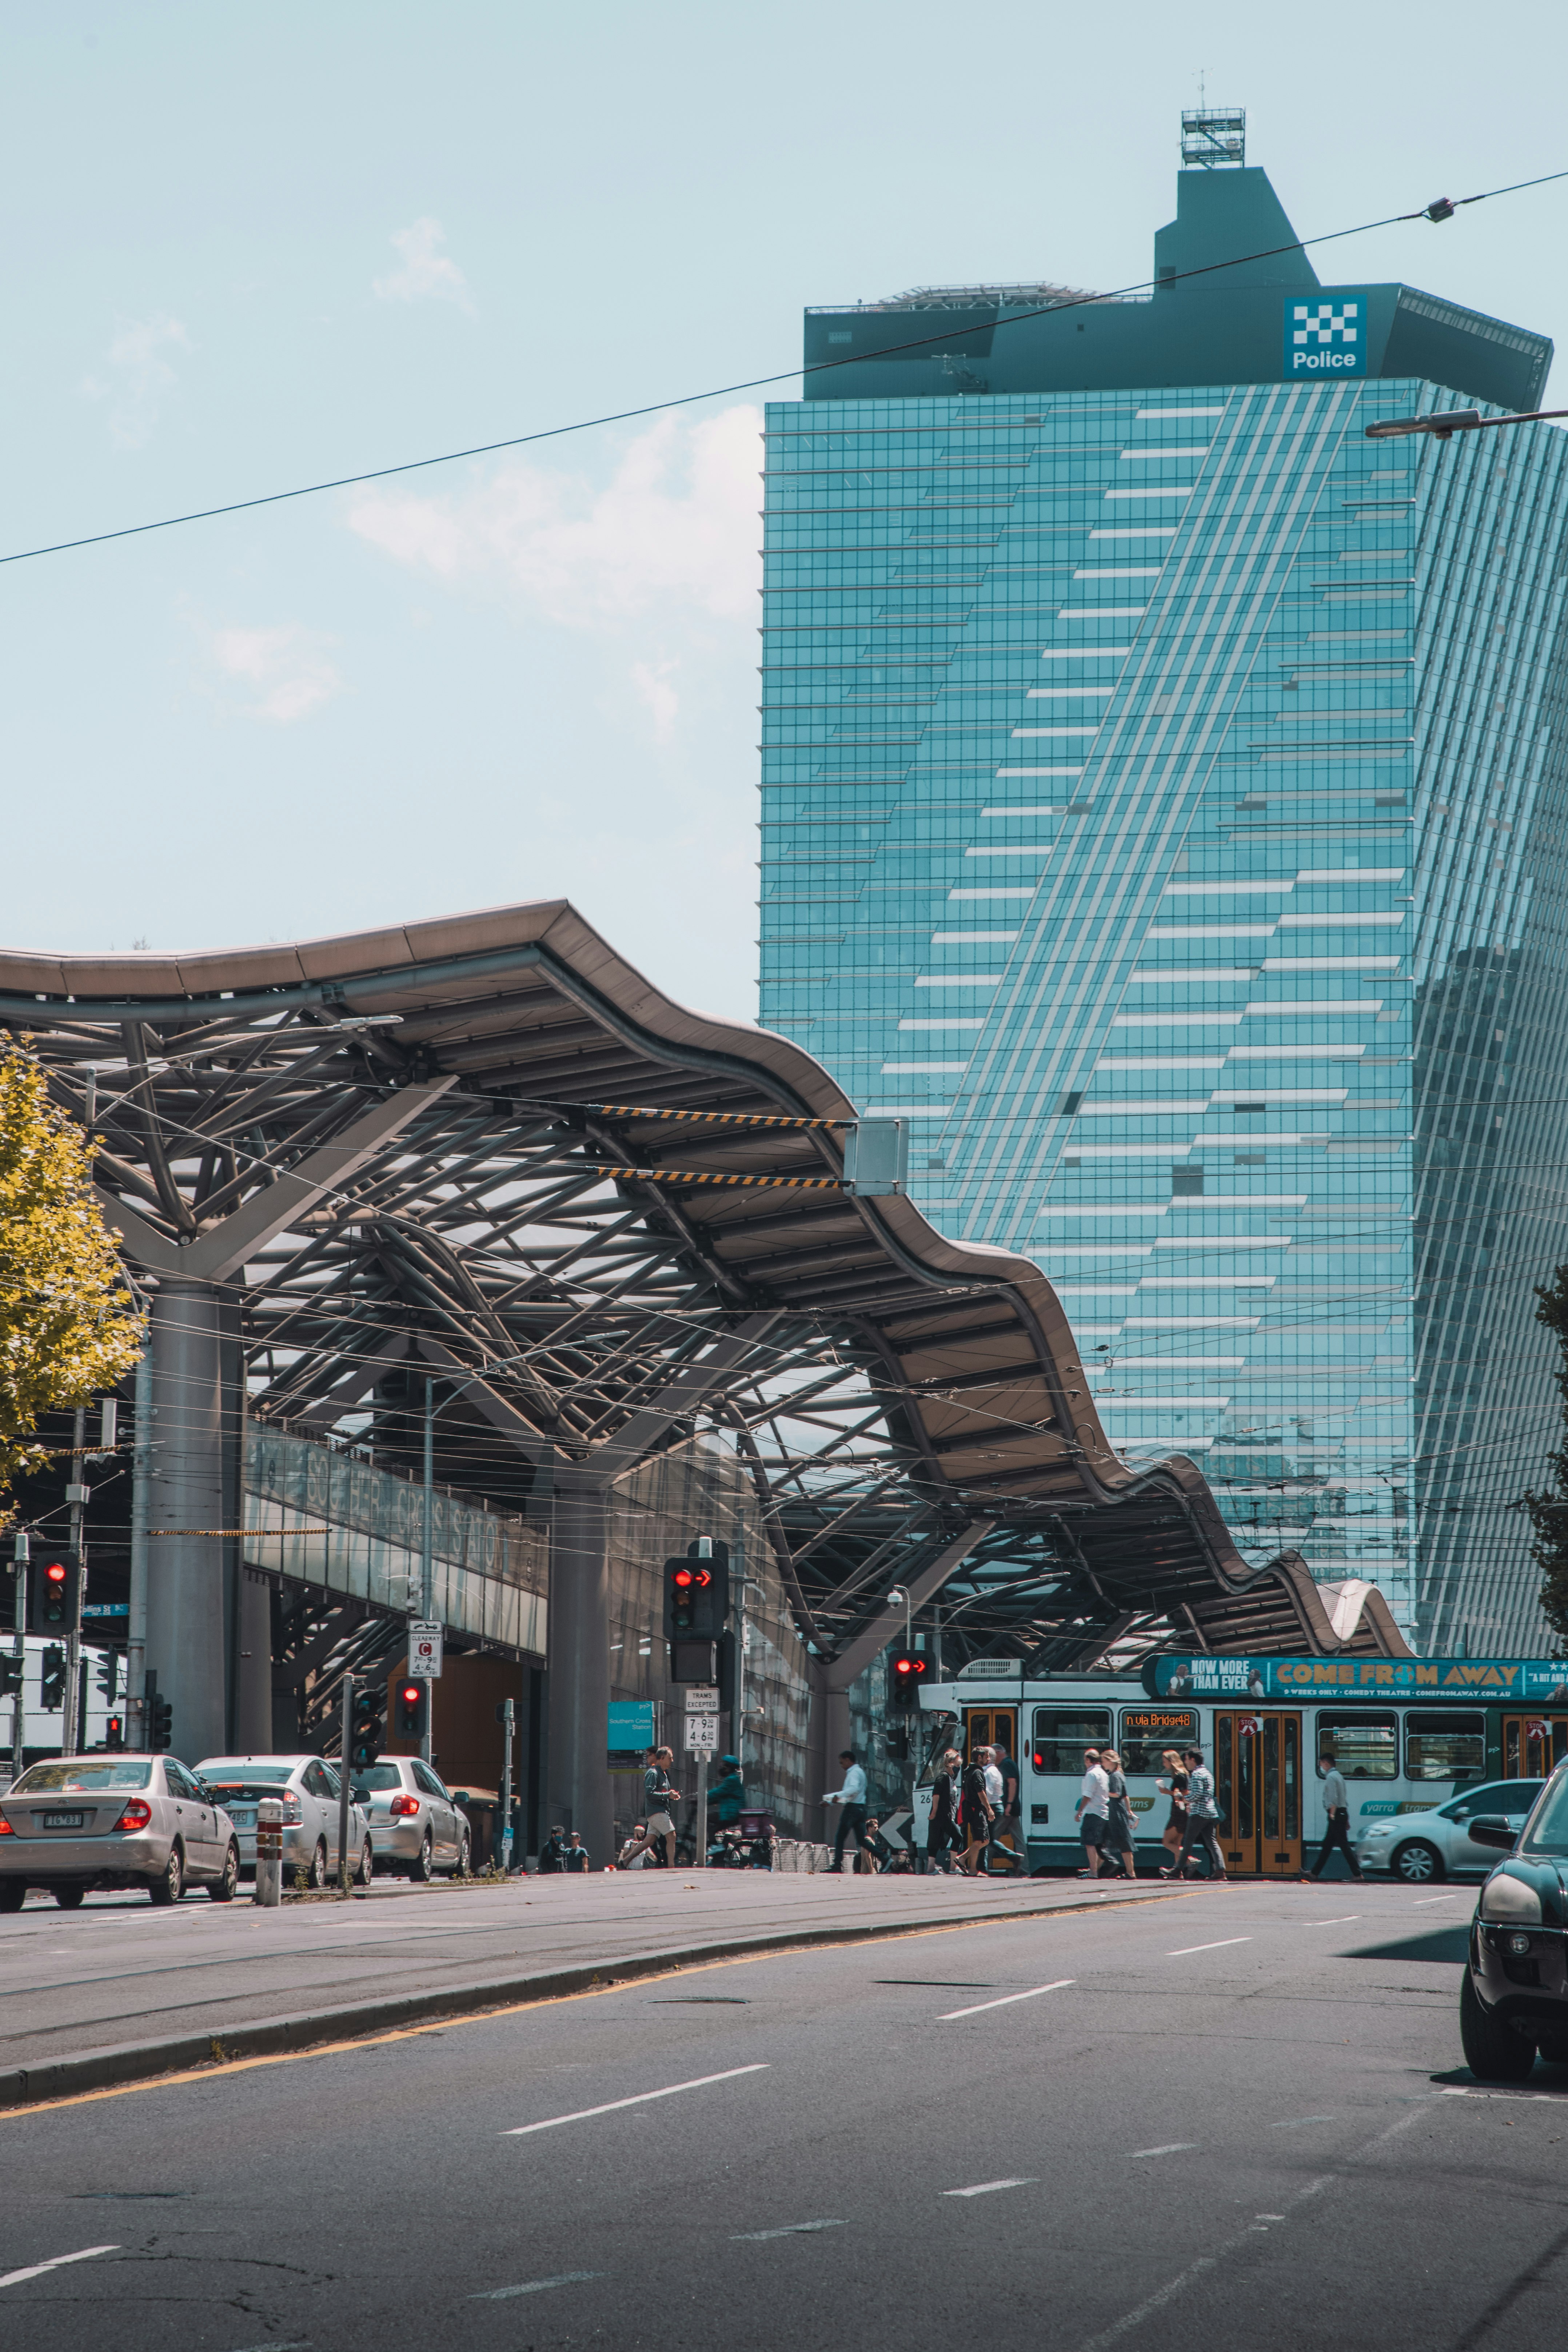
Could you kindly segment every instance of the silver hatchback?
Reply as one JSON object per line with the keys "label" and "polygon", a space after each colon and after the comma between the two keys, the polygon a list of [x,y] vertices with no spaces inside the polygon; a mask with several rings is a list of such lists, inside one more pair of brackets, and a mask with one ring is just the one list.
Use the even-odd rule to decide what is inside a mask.
{"label": "silver hatchback", "polygon": [[384,1757],[353,1773],[353,1791],[368,1814],[376,1870],[404,1872],[415,1881],[426,1881],[439,1868],[462,1876],[469,1870],[472,1848],[470,1822],[432,1767],[416,1757]]}
{"label": "silver hatchback", "polygon": [[[337,1874],[341,1790],[335,1768],[318,1755],[209,1757],[198,1769],[200,1778],[229,1811],[238,1836],[241,1868],[254,1872],[258,1805],[263,1800],[279,1799],[283,1808],[283,1870],[285,1884],[302,1874],[309,1887],[320,1889]],[[348,1856],[351,1880],[361,1885],[369,1883],[372,1849],[369,1826],[363,1804],[350,1801]]]}
{"label": "silver hatchback", "polygon": [[30,1885],[52,1893],[61,1908],[77,1908],[92,1887],[145,1887],[154,1904],[176,1904],[188,1885],[204,1885],[214,1900],[231,1901],[239,1881],[240,1857],[234,1824],[213,1793],[173,1756],[100,1753],[36,1763],[0,1799],[0,1913],[20,1910]]}

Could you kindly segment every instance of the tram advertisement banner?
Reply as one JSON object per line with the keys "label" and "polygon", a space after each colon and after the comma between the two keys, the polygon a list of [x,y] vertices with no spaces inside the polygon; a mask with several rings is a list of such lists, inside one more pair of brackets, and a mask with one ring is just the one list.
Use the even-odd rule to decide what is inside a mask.
{"label": "tram advertisement banner", "polygon": [[1462,1696],[1504,1700],[1568,1703],[1568,1662],[1539,1659],[1396,1660],[1366,1657],[1345,1660],[1194,1654],[1157,1657],[1145,1662],[1142,1679],[1152,1698],[1292,1702],[1351,1693],[1449,1702]]}

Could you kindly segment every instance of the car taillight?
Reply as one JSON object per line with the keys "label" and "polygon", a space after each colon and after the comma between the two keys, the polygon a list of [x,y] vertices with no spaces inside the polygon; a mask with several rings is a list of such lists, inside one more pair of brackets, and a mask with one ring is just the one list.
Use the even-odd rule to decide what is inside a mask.
{"label": "car taillight", "polygon": [[132,1799],[126,1803],[120,1817],[114,1825],[116,1831],[136,1831],[145,1828],[152,1820],[152,1808],[143,1800]]}
{"label": "car taillight", "polygon": [[299,1800],[296,1796],[287,1795],[280,1801],[282,1808],[282,1822],[286,1825],[299,1825],[303,1819]]}
{"label": "car taillight", "polygon": [[419,1799],[406,1793],[399,1793],[392,1801],[390,1808],[391,1814],[397,1817],[416,1815],[419,1810]]}
{"label": "car taillight", "polygon": [[0,1836],[15,1834],[15,1829],[4,1813],[0,1811]]}

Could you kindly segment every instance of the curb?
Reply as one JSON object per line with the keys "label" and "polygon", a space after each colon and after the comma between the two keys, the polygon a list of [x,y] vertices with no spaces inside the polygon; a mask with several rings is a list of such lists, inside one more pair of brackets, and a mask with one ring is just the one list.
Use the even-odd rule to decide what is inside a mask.
{"label": "curb", "polygon": [[395,1998],[260,2020],[208,2032],[121,2044],[0,2071],[0,2113],[200,2068],[216,2069],[239,2061],[300,2053],[320,2044],[351,2042],[445,2019],[456,2020],[658,1976],[682,1967],[797,1949],[866,1942],[942,1928],[972,1927],[1017,1919],[1085,1915],[1163,1897],[1151,1894],[1110,1898],[1110,1902],[1038,1905],[967,1916],[822,1927],[629,1954],[541,1974],[493,1979]]}

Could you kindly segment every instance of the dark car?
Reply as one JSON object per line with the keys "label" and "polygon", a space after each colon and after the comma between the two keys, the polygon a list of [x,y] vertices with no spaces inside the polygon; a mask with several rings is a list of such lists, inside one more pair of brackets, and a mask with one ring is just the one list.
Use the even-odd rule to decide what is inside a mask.
{"label": "dark car", "polygon": [[1477,1817],[1468,1832],[1478,1848],[1503,1849],[1510,1857],[1494,1867],[1482,1888],[1470,1932],[1468,1957],[1461,1992],[1460,2028],[1464,2055],[1473,2073],[1483,2079],[1518,2081],[1529,2075],[1538,2054],[1548,2063],[1568,2066],[1568,1761],[1554,1769],[1517,1835],[1504,1820]]}

